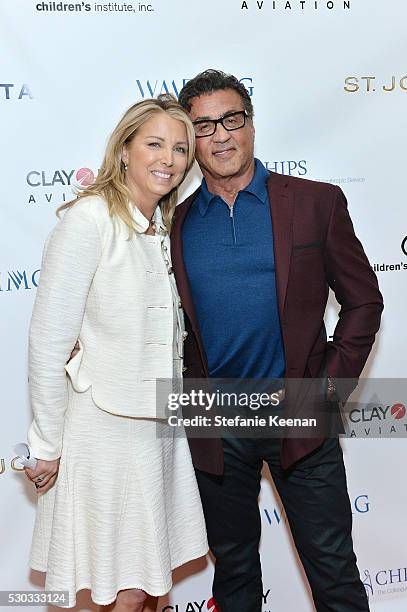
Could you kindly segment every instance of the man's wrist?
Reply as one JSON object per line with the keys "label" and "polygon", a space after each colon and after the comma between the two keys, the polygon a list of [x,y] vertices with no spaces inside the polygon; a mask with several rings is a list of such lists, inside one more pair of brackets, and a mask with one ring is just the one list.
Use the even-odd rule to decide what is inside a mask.
{"label": "man's wrist", "polygon": [[336,391],[337,391],[334,380],[333,378],[328,376],[327,379],[327,391],[326,389],[327,400],[331,400],[336,399]]}

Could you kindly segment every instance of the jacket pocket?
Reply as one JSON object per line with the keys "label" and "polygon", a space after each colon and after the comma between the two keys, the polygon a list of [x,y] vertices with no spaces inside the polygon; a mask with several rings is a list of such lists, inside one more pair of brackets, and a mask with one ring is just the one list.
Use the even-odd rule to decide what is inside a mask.
{"label": "jacket pocket", "polygon": [[307,255],[315,253],[322,254],[322,243],[318,242],[309,243],[296,245],[293,246],[293,256]]}

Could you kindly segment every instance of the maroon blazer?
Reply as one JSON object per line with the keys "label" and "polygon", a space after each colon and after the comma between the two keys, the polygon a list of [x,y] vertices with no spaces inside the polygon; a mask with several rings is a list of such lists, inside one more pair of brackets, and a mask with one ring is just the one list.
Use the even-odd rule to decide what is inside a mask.
{"label": "maroon blazer", "polygon": [[[267,184],[272,214],[278,307],[281,324],[286,364],[286,377],[296,378],[315,377],[322,372],[331,377],[357,379],[362,371],[378,331],[383,304],[376,277],[353,228],[344,194],[338,186],[275,173],[271,173]],[[185,343],[185,376],[199,378],[208,377],[208,366],[183,259],[182,242],[182,225],[194,200],[199,193],[199,189],[176,208],[171,235],[172,263],[189,333]],[[204,439],[190,438],[189,443],[194,464],[198,469],[220,475],[223,470],[223,452],[220,439]],[[286,468],[319,446],[324,438],[290,439],[281,440],[281,465]],[[332,342],[328,343],[323,319],[330,287],[341,307]]]}

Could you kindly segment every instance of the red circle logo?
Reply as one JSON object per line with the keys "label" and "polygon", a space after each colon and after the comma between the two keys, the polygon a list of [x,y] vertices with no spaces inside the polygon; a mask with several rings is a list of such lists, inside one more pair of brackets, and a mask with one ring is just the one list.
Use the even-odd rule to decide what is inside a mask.
{"label": "red circle logo", "polygon": [[216,603],[213,597],[212,597],[208,600],[207,605],[207,607],[209,612],[219,612],[218,608],[216,607]]}
{"label": "red circle logo", "polygon": [[406,408],[403,404],[399,403],[398,404],[394,404],[391,408],[391,413],[394,418],[398,420],[403,418],[406,414]]}
{"label": "red circle logo", "polygon": [[92,170],[88,168],[85,167],[78,170],[77,169],[76,175],[76,179],[77,181],[80,185],[85,187],[91,185],[94,181],[94,174]]}

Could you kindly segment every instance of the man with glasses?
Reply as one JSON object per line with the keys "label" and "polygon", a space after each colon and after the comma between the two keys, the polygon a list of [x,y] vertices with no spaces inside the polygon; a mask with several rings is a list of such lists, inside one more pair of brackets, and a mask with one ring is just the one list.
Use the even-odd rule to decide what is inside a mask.
{"label": "man with glasses", "polygon": [[[343,193],[335,186],[268,172],[254,154],[253,104],[245,88],[235,77],[216,70],[208,70],[186,83],[178,99],[191,116],[197,139],[196,157],[203,174],[202,184],[194,194],[176,208],[172,232],[172,260],[189,333],[185,342],[185,375],[194,378],[269,379],[327,377],[327,394],[334,394],[334,379],[359,377],[378,331],[383,303],[374,274],[353,229]],[[189,439],[205,514],[210,545],[216,559],[213,593],[220,612],[260,612],[262,605],[262,580],[259,554],[260,516],[257,502],[263,461],[267,462],[284,507],[302,564],[310,584],[316,608],[320,612],[364,612],[369,609],[365,591],[359,577],[351,536],[351,512],[341,449],[337,438],[270,439],[260,438]],[[329,287],[333,289],[341,308],[333,342],[327,342],[323,319]]]}

